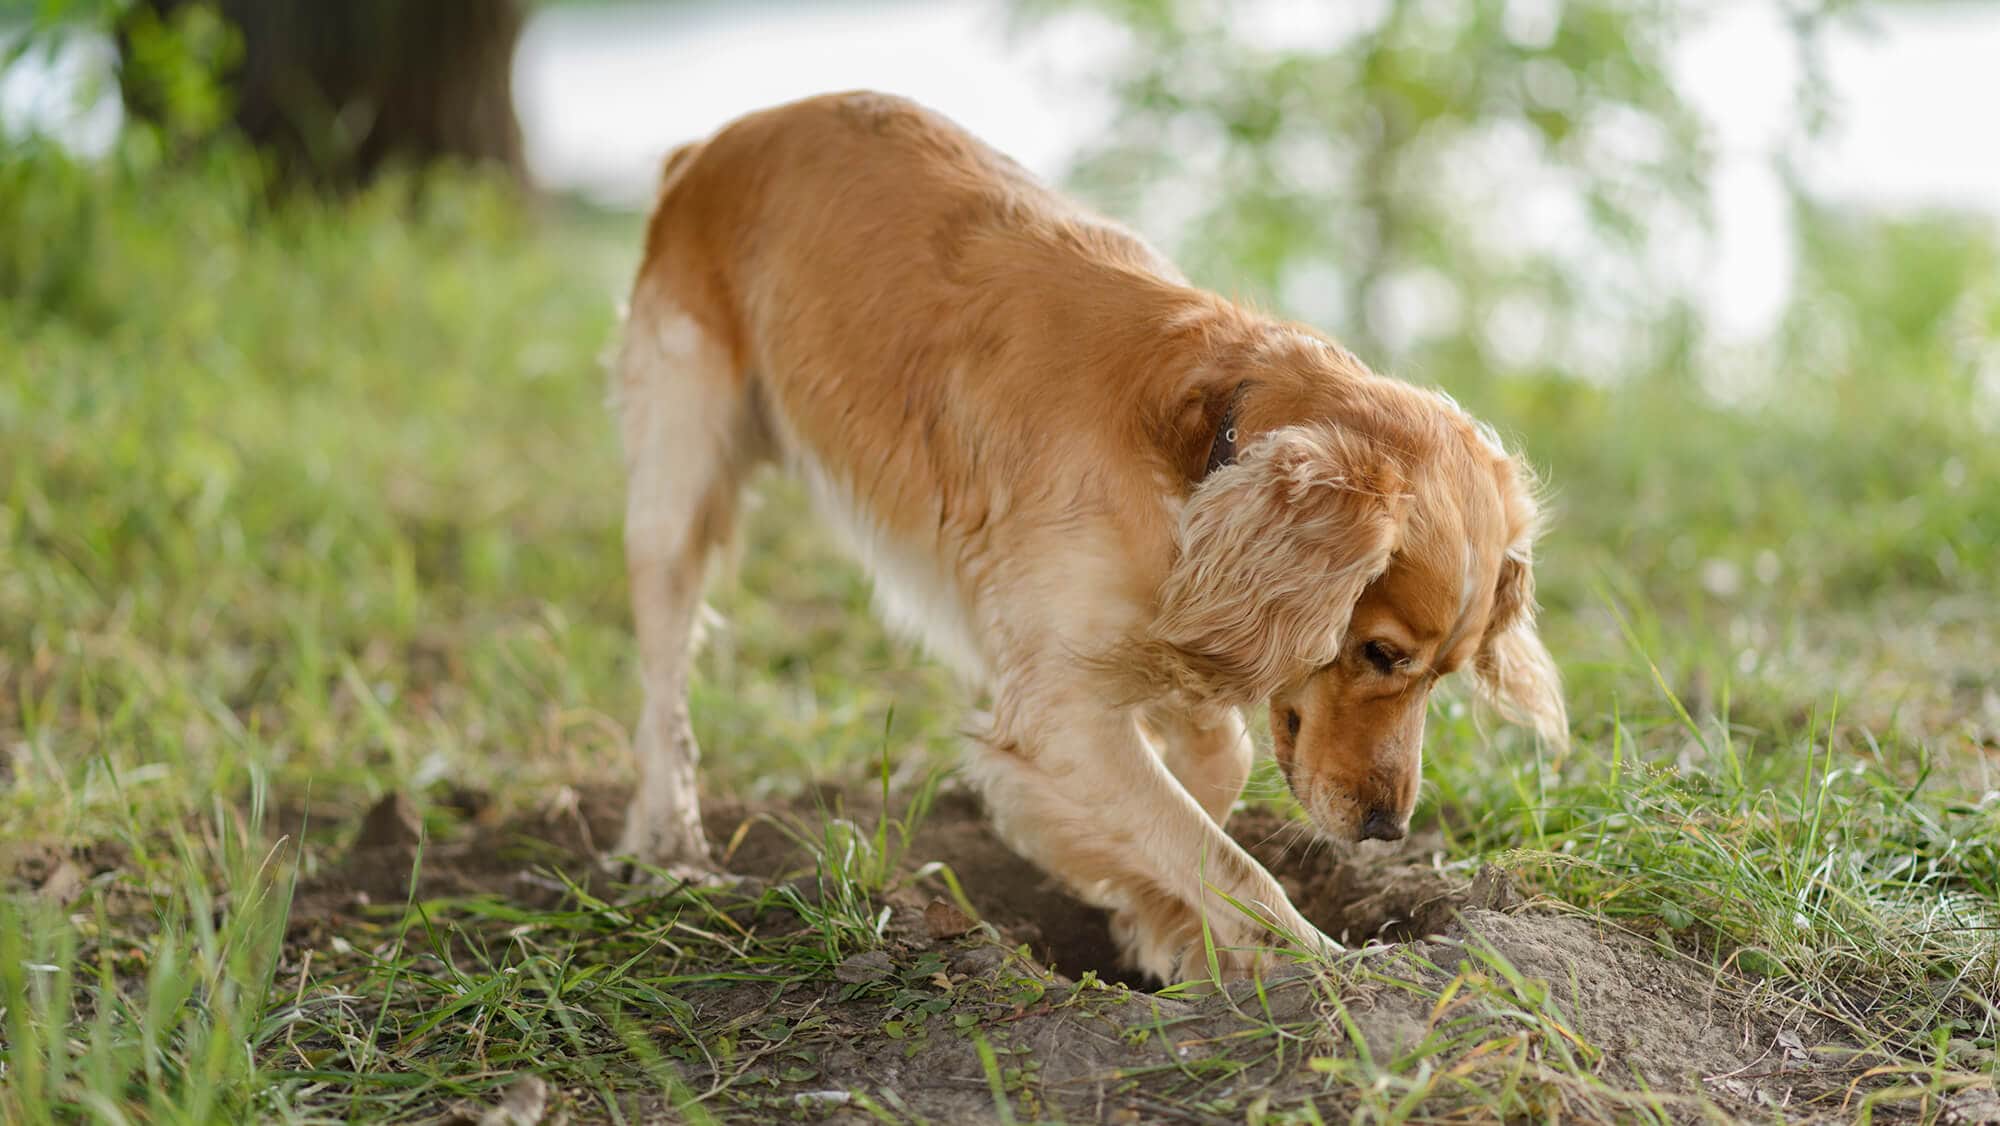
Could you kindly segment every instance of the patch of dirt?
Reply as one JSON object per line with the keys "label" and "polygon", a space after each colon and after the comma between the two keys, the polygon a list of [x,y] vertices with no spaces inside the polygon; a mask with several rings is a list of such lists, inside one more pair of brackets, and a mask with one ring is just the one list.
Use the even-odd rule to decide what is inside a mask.
{"label": "patch of dirt", "polygon": [[[706,1027],[766,1020],[824,1021],[812,1058],[817,1075],[758,1109],[836,1112],[856,1090],[932,1122],[996,1121],[977,1042],[946,1032],[884,1034],[889,1021],[910,1022],[900,1000],[927,986],[949,994],[952,1014],[972,1014],[1007,1072],[1027,1076],[1014,1096],[1016,1114],[1084,1121],[1231,1121],[1261,1096],[1274,1108],[1313,1099],[1330,1121],[1351,1105],[1352,1093],[1302,1065],[1308,1055],[1355,1058],[1358,1038],[1377,1062],[1422,1058],[1427,1037],[1455,1038],[1458,1049],[1432,1059],[1468,1078],[1509,1075],[1534,1090],[1542,1119],[1630,1120],[1647,1090],[1677,1118],[1802,1119],[1829,1115],[1854,1074],[1821,1031],[1744,1012],[1699,965],[1665,959],[1646,943],[1575,918],[1466,908],[1443,936],[1374,949],[1329,978],[1294,975],[1204,996],[1099,990],[1062,981],[996,943],[969,941],[927,943],[899,911],[886,950],[853,956],[840,967],[838,988],[791,993],[746,1011],[744,991],[693,996],[696,1023]],[[1434,999],[1458,977],[1479,982],[1496,961],[1512,966],[1533,1002],[1468,984],[1442,1006]],[[1551,1062],[1572,1051],[1606,1086],[1581,1085]],[[1453,1116],[1448,1093],[1424,1108],[1431,1116]],[[1294,1041],[1289,1051],[1274,1051],[1273,1028]]]}
{"label": "patch of dirt", "polygon": [[[1228,831],[1276,876],[1307,919],[1350,946],[1374,940],[1403,941],[1434,932],[1448,924],[1468,890],[1439,874],[1428,862],[1438,839],[1421,835],[1398,848],[1338,845],[1312,835],[1308,827],[1268,812],[1246,811],[1232,816]],[[908,847],[906,868],[937,861],[950,868],[981,916],[1011,942],[1028,945],[1039,960],[1070,979],[1092,970],[1103,980],[1144,988],[1144,977],[1120,967],[1105,912],[1076,900],[1056,881],[1012,852],[992,829],[976,796],[960,790],[940,793]],[[728,872],[771,880],[787,879],[811,870],[813,855],[782,827],[816,825],[821,809],[842,808],[825,793],[786,808],[714,804],[705,809],[705,828]],[[879,801],[863,798],[843,808],[865,828],[873,824]]]}
{"label": "patch of dirt", "polygon": [[[368,909],[400,904],[413,895],[430,898],[492,894],[537,909],[553,908],[570,897],[569,887],[554,872],[588,889],[607,883],[597,859],[604,842],[615,841],[622,822],[622,795],[606,786],[579,792],[563,786],[535,808],[503,819],[487,795],[453,788],[434,799],[458,821],[448,835],[429,835],[411,799],[400,793],[387,794],[358,818],[345,846],[324,869],[302,880],[295,892],[287,941],[301,948],[334,933]],[[301,810],[281,815],[277,829],[303,838],[306,828]],[[315,823],[325,824],[324,813],[315,813]]]}
{"label": "patch of dirt", "polygon": [[81,894],[87,884],[99,877],[119,871],[130,861],[127,849],[115,842],[104,842],[81,848],[68,849],[40,842],[9,841],[0,843],[0,891],[32,893],[44,901],[59,907],[67,906]]}
{"label": "patch of dirt", "polygon": [[[1283,884],[1307,917],[1352,947],[1380,941],[1329,978],[1300,978],[1201,997],[1155,995],[1118,967],[1103,912],[1085,906],[1007,848],[990,829],[975,796],[941,792],[904,854],[904,871],[935,861],[949,866],[998,943],[942,902],[944,883],[932,875],[897,892],[885,949],[852,958],[823,989],[704,988],[689,993],[698,1026],[739,1028],[772,1015],[815,1030],[813,1080],[789,1085],[773,1070],[765,1110],[809,1117],[854,1115],[850,1092],[892,1093],[903,1112],[945,1121],[985,1121],[993,1114],[984,1064],[966,1034],[886,1035],[887,1026],[910,1027],[909,998],[940,990],[956,1013],[975,1013],[1005,1066],[1024,1066],[1020,1110],[1138,1121],[1182,1118],[1189,1091],[1213,1102],[1218,1082],[1189,1062],[1242,1049],[1253,1029],[1282,1024],[1312,1054],[1353,1057],[1357,1036],[1377,1061],[1395,1060],[1440,1034],[1511,1045],[1480,1066],[1518,1066],[1547,1086],[1551,1113],[1592,1118],[1625,1116],[1599,1091],[1570,1090],[1545,1060],[1572,1050],[1612,1088],[1655,1091],[1697,1113],[1697,1098],[1737,1116],[1797,1114],[1802,1100],[1838,1095],[1861,1068],[1827,1028],[1742,1006],[1740,982],[1592,920],[1522,908],[1503,874],[1439,865],[1437,839],[1419,836],[1396,846],[1331,844],[1270,813],[1237,813],[1229,829]],[[447,839],[423,842],[422,895],[488,893],[543,907],[568,895],[555,870],[584,885],[608,886],[594,853],[619,830],[620,791],[559,792],[541,808],[508,820],[460,794],[442,804],[469,811]],[[302,889],[293,915],[292,942],[310,946],[341,928],[343,915],[404,897],[417,847],[415,812],[392,798],[363,817],[344,860]],[[797,837],[813,838],[829,809],[872,831],[879,798],[826,791],[782,806],[710,803],[705,826],[726,870],[760,884],[811,876],[813,856]],[[1297,1049],[1228,1070],[1230,1099],[1267,1086],[1274,1099],[1324,1095],[1343,1106],[1337,1082],[1303,1067]],[[1134,992],[1076,984],[1087,970]]]}
{"label": "patch of dirt", "polygon": [[[1006,940],[1029,946],[1039,960],[1071,978],[1093,969],[1105,980],[1141,985],[1139,977],[1119,969],[1106,914],[1071,897],[1057,882],[1015,855],[991,829],[976,798],[960,791],[940,793],[906,850],[906,868],[936,861],[949,867],[978,911],[980,919],[994,926]],[[812,871],[813,854],[782,826],[816,825],[822,808],[841,808],[818,794],[815,799],[785,807],[754,808],[716,803],[705,809],[705,827],[726,871],[776,881]],[[846,813],[865,827],[873,825],[878,799],[863,798],[843,804]]]}
{"label": "patch of dirt", "polygon": [[[308,918],[401,901],[409,895],[412,869],[418,867],[417,893],[425,898],[495,892],[537,907],[560,901],[566,888],[540,869],[555,869],[588,888],[605,882],[594,857],[619,832],[624,793],[610,787],[559,791],[539,808],[502,820],[478,794],[446,793],[438,803],[462,816],[451,835],[424,839],[417,810],[405,795],[390,793],[363,814],[338,862],[299,890]],[[1336,844],[1314,836],[1307,827],[1269,812],[1244,811],[1232,817],[1228,830],[1275,875],[1304,914],[1329,934],[1353,946],[1376,940],[1403,941],[1438,932],[1467,899],[1468,885],[1443,874],[1430,862],[1439,840],[1422,834],[1397,846]],[[1069,979],[1094,970],[1102,980],[1142,987],[1148,983],[1119,966],[1105,913],[1072,897],[1053,879],[1015,855],[994,833],[976,796],[961,789],[940,792],[904,852],[905,871],[936,861],[950,868],[983,921]],[[734,875],[775,882],[810,874],[814,861],[809,842],[829,810],[871,832],[880,814],[878,794],[846,794],[828,788],[786,803],[754,805],[711,800],[704,808],[705,829],[722,867]],[[933,876],[924,887],[942,893],[944,883]]]}

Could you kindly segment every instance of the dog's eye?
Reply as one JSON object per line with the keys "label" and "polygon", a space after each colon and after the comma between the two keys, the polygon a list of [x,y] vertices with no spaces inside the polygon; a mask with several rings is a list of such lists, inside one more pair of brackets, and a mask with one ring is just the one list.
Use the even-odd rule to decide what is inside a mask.
{"label": "dog's eye", "polygon": [[1385,644],[1378,641],[1369,643],[1364,650],[1364,655],[1376,672],[1385,676],[1393,674],[1403,658],[1399,652]]}
{"label": "dog's eye", "polygon": [[1285,715],[1286,726],[1289,736],[1297,738],[1301,727],[1301,717],[1295,709],[1287,709]]}

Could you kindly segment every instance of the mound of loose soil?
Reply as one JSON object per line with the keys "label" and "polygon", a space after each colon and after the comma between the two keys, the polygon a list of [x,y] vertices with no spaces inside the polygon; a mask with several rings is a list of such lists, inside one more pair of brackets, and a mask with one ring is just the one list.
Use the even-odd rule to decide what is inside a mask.
{"label": "mound of loose soil", "polygon": [[[1002,1015],[1006,1043],[1035,1061],[1041,1092],[1071,1115],[1146,1120],[1183,1116],[1162,1085],[1186,1082],[1188,1055],[1244,1035],[1247,1013],[1304,1031],[1317,1054],[1352,1054],[1357,1036],[1378,1060],[1395,1060],[1453,1021],[1490,1022],[1496,1041],[1571,1038],[1596,1074],[1614,1087],[1704,1098],[1732,1113],[1769,1116],[1807,1097],[1837,1092],[1853,1073],[1817,1048],[1830,1040],[1823,1028],[1744,1008],[1730,982],[1704,966],[1591,920],[1518,908],[1503,877],[1440,865],[1436,840],[1419,836],[1395,846],[1334,844],[1270,813],[1238,813],[1229,831],[1275,874],[1308,918],[1352,946],[1381,942],[1331,979],[1298,978],[1267,985],[1261,998],[1238,988],[1208,997],[1154,995],[1117,965],[1104,914],[1079,902],[1008,849],[989,828],[976,797],[950,791],[940,795],[905,850],[905,871],[933,861],[948,865],[999,944],[932,903],[945,887],[934,875],[896,893],[887,949],[853,958],[826,993],[738,996],[726,989],[692,995],[698,1018],[740,1023],[746,1004],[815,1014],[827,1029],[813,1091],[798,1094],[798,1110],[851,1114],[840,1090],[895,1091],[906,1111],[946,1121],[984,1121],[993,1107],[981,1063],[966,1036],[935,1036],[919,1044],[882,1033],[890,1012],[866,990],[874,981],[907,989],[931,980],[901,980],[911,966],[944,965],[941,989],[982,981],[1041,981],[1042,1001]],[[554,867],[582,883],[606,881],[593,856],[618,831],[620,793],[564,794],[523,819],[498,820],[480,802],[467,803],[469,825],[455,839],[423,845],[422,894],[488,893],[542,905],[561,900],[565,888],[536,870]],[[710,805],[705,825],[725,869],[754,883],[794,879],[813,870],[811,840],[829,809],[871,830],[879,798],[826,791],[783,806]],[[346,861],[302,890],[294,916],[294,942],[310,946],[359,905],[404,897],[416,846],[414,815],[393,797],[363,818]],[[1290,1052],[1245,1069],[1232,1089],[1268,1082],[1274,1093],[1321,1090],[1325,1083]],[[1496,965],[1512,966],[1529,994],[1514,1011],[1463,988],[1449,1004],[1435,999],[1457,976],[1492,982]],[[1114,1007],[1062,1003],[1086,970],[1141,990]],[[1586,1117],[1607,1113],[1606,1103],[1571,1106]],[[1325,1019],[1337,1001],[1345,1023]]]}
{"label": "mound of loose soil", "polygon": [[[1276,876],[1303,914],[1329,934],[1353,945],[1377,939],[1400,941],[1432,933],[1448,924],[1468,888],[1445,877],[1428,862],[1437,840],[1420,836],[1401,847],[1337,845],[1312,835],[1306,826],[1264,811],[1247,811],[1231,817],[1230,833]],[[992,830],[975,796],[956,790],[940,795],[907,846],[908,867],[936,861],[950,867],[983,919],[1012,942],[1027,945],[1044,964],[1070,978],[1094,970],[1102,980],[1142,986],[1147,983],[1118,964],[1105,913],[1070,896],[1059,883],[1013,853]],[[823,794],[810,803],[783,808],[712,805],[706,812],[706,828],[712,842],[733,843],[720,858],[731,873],[776,880],[811,870],[813,857],[784,826],[816,823],[822,808],[839,808]],[[865,827],[873,823],[874,804],[865,798],[845,809]]]}

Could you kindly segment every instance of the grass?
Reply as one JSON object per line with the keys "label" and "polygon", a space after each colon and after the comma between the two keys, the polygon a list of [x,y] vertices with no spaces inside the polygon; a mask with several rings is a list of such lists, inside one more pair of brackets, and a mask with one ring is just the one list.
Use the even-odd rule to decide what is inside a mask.
{"label": "grass", "polygon": [[[854,1050],[920,1061],[923,1083],[963,1082],[995,1119],[1054,1116],[1077,1076],[1107,1077],[1151,1115],[1288,1121],[1489,1116],[1686,1117],[1702,1098],[1646,1088],[1585,1033],[1564,983],[1522,972],[1497,950],[1332,966],[1308,1005],[1255,991],[1199,1000],[1092,986],[1065,992],[1018,958],[971,971],[898,942],[888,906],[914,886],[977,899],[911,844],[956,737],[958,703],[944,676],[871,624],[864,583],[808,528],[796,491],[776,482],[716,603],[722,614],[693,691],[707,787],[752,803],[799,794],[811,779],[881,794],[879,809],[835,809],[792,826],[816,864],[808,879],[745,887],[661,885],[625,895],[577,885],[560,849],[508,841],[534,880],[515,895],[427,883],[502,826],[568,823],[580,788],[621,778],[636,703],[618,545],[618,465],[599,370],[638,221],[524,204],[477,180],[394,182],[346,203],[269,204],[226,160],[200,170],[80,169],[33,153],[0,170],[0,812],[0,1116],[9,1121],[413,1118],[493,1103],[525,1074],[546,1077],[553,1103],[576,1118],[811,1116],[840,1106],[885,1121],[912,1120],[917,1089],[847,1084]],[[1855,1062],[1810,1114],[1938,1113],[1950,1092],[1993,1082],[2000,1024],[2000,800],[1993,574],[2000,573],[2000,445],[1974,376],[2000,341],[2000,271],[1923,219],[1876,224],[1823,215],[1794,328],[1841,314],[1848,330],[1808,341],[1724,396],[1682,371],[1610,384],[1426,370],[1545,465],[1560,511],[1542,561],[1545,631],[1568,671],[1578,749],[1558,762],[1452,696],[1433,715],[1424,820],[1442,830],[1446,865],[1501,864],[1539,905],[1643,936],[1770,1014],[1842,1028]],[[422,847],[380,861],[389,896],[331,899],[359,812],[391,792],[411,797],[427,830]],[[1412,1044],[1373,1042],[1359,1000],[1395,995],[1433,1015]],[[1042,1052],[1055,1021],[1103,1031],[1084,1064]],[[1895,293],[1893,315],[1874,316],[1884,272],[1956,280]]]}

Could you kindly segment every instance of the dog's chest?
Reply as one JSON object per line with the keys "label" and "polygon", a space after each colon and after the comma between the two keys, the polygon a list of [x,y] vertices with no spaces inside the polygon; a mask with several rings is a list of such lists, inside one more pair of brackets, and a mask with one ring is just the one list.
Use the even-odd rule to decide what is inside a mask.
{"label": "dog's chest", "polygon": [[831,527],[872,580],[877,613],[895,633],[918,644],[968,682],[977,686],[989,680],[990,669],[971,623],[970,608],[958,580],[927,545],[905,543],[870,512],[857,493],[799,443],[792,442],[790,452],[793,471],[805,485],[821,518]]}

